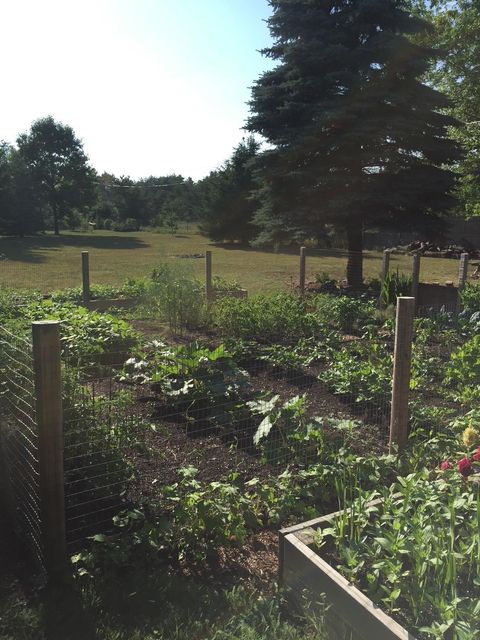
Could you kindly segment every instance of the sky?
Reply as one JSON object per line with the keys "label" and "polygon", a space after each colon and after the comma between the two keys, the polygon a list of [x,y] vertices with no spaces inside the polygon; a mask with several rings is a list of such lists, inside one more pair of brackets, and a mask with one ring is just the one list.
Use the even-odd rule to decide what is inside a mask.
{"label": "sky", "polygon": [[267,0],[0,0],[0,49],[2,92],[0,111],[0,139],[14,144],[18,135],[28,130],[35,119],[49,115],[73,128],[96,170],[134,178],[178,174],[199,179],[221,165],[246,133],[242,131],[248,112],[251,84],[272,64],[257,51],[271,43],[268,28],[264,21],[271,14]]}

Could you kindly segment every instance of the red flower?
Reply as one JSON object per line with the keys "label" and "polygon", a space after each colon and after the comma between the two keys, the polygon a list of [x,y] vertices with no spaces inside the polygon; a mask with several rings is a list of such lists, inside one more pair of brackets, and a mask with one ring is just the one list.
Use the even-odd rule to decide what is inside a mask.
{"label": "red flower", "polygon": [[479,446],[473,454],[472,459],[472,460],[478,462],[480,462],[480,448]]}
{"label": "red flower", "polygon": [[460,473],[463,477],[467,477],[473,474],[474,472],[471,462],[469,458],[464,458],[458,462],[458,469]]}
{"label": "red flower", "polygon": [[444,460],[444,461],[440,463],[440,470],[445,471],[453,468],[453,466],[450,461],[446,460]]}

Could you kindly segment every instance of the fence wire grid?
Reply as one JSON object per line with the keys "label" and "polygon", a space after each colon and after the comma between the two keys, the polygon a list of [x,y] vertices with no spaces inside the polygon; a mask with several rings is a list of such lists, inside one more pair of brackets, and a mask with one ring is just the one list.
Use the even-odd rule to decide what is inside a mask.
{"label": "fence wire grid", "polygon": [[42,538],[42,521],[41,517],[38,433],[36,418],[35,395],[32,344],[30,339],[16,335],[0,327],[0,450],[2,461],[1,481],[4,489],[2,493],[12,522],[18,535],[26,542],[34,561],[41,573],[45,572]]}

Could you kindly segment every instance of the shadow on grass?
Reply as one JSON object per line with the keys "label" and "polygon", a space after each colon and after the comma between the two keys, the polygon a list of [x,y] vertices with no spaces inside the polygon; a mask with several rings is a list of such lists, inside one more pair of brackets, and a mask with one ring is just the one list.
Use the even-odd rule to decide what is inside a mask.
{"label": "shadow on grass", "polygon": [[91,612],[85,610],[80,594],[76,588],[70,584],[47,588],[43,594],[42,600],[43,618],[43,626],[47,640],[100,640],[97,635],[94,617]]}
{"label": "shadow on grass", "polygon": [[116,235],[111,236],[90,234],[61,234],[60,236],[46,235],[29,236],[24,238],[0,237],[0,256],[9,261],[38,263],[47,262],[47,257],[37,252],[61,250],[67,247],[71,247],[86,250],[90,249],[107,250],[130,250],[146,248],[148,244],[137,237]]}
{"label": "shadow on grass", "polygon": [[[224,250],[239,251],[272,255],[286,255],[299,257],[300,253],[299,247],[291,247],[287,246],[281,247],[277,250],[270,248],[259,248],[248,245],[237,243],[229,243],[213,242],[209,245]],[[317,249],[313,248],[307,248],[307,257],[341,258],[348,259],[348,249],[328,248]],[[372,255],[372,250],[364,250],[363,255],[364,260],[374,259],[378,260],[380,256]]]}

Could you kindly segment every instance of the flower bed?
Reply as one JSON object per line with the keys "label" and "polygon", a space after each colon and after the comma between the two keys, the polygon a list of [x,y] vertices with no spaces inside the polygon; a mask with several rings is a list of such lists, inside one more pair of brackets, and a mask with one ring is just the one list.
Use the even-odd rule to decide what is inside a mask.
{"label": "flower bed", "polygon": [[[463,465],[459,469],[449,468],[435,480],[426,472],[399,478],[395,485],[380,492],[359,495],[346,510],[281,532],[281,573],[285,585],[292,588],[294,602],[300,603],[302,590],[306,589],[311,599],[323,592],[332,608],[333,618],[353,631],[353,638],[450,638],[454,640],[473,640],[480,637],[478,618],[480,611],[480,487],[476,474],[465,476]],[[331,637],[342,637],[344,630]]]}

